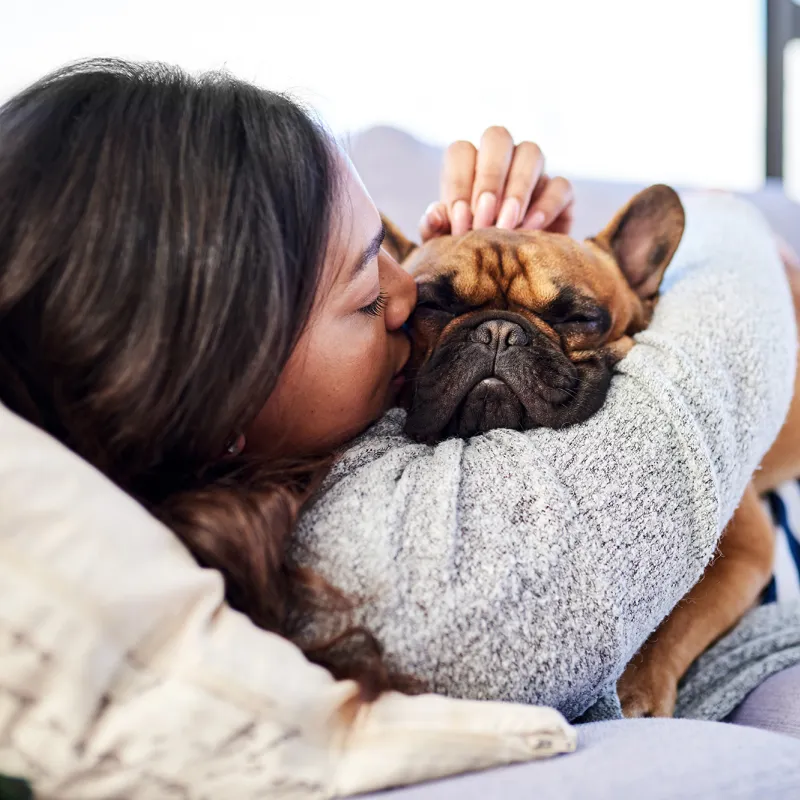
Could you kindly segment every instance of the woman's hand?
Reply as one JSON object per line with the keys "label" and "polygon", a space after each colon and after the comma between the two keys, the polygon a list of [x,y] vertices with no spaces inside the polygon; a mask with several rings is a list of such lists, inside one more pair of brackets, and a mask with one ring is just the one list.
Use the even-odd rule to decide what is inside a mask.
{"label": "woman's hand", "polygon": [[479,149],[467,141],[454,142],[446,151],[441,184],[441,200],[428,207],[420,222],[420,234],[423,241],[445,234],[461,235],[472,229],[487,227],[537,229],[568,234],[572,223],[574,198],[571,184],[563,177],[549,178],[544,172],[544,157],[539,147],[529,140],[516,145],[507,129],[495,126],[487,129],[482,136]]}

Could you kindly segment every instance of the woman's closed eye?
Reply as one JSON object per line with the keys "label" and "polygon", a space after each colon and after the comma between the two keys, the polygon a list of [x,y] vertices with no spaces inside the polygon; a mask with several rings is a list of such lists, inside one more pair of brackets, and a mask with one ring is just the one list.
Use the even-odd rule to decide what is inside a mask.
{"label": "woman's closed eye", "polygon": [[388,297],[385,291],[381,289],[375,300],[358,310],[362,313],[376,317],[380,317],[385,309]]}

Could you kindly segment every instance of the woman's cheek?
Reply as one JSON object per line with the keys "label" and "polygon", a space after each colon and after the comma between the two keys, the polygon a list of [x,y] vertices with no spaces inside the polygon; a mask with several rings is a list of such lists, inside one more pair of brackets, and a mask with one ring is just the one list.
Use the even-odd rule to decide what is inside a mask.
{"label": "woman's cheek", "polygon": [[385,383],[389,377],[387,373],[387,361],[388,357],[386,339],[386,333],[381,320],[379,320],[380,328],[377,323],[373,328],[367,341],[362,350],[361,368],[364,375],[364,382],[373,385]]}
{"label": "woman's cheek", "polygon": [[383,320],[359,314],[337,320],[337,324],[318,328],[315,332],[315,359],[318,375],[325,373],[327,380],[320,382],[321,386],[327,384],[336,395],[336,405],[345,416],[374,417],[376,406],[388,380],[386,336]]}
{"label": "woman's cheek", "polygon": [[344,327],[337,342],[330,342],[330,349],[336,351],[336,356],[331,355],[343,364],[349,371],[362,373],[361,384],[365,383],[368,375],[381,371],[385,364],[386,355],[381,346],[385,338],[381,334],[381,320],[361,314]]}

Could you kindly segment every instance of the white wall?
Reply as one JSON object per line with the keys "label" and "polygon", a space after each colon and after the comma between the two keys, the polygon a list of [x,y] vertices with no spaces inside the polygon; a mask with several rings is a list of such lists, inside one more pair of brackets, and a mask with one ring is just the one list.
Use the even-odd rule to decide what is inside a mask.
{"label": "white wall", "polygon": [[396,124],[437,143],[476,135],[489,123],[506,124],[516,137],[538,140],[551,160],[552,168],[572,175],[745,188],[758,187],[764,174],[762,0],[406,0],[69,0],[0,0],[4,10],[0,30],[0,98],[5,97],[55,66],[83,56],[110,55],[175,62],[191,70],[225,66],[238,75],[272,88],[293,89],[316,105],[337,133],[378,123]]}

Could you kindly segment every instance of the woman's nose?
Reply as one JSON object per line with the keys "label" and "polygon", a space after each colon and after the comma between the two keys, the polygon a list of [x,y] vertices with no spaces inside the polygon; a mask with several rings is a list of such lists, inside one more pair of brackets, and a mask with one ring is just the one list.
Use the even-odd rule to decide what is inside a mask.
{"label": "woman's nose", "polygon": [[379,266],[381,283],[387,296],[387,302],[384,316],[387,330],[392,331],[401,328],[410,315],[416,303],[417,295],[417,288],[413,277],[400,266],[395,259],[385,252],[381,252],[379,259]]}

